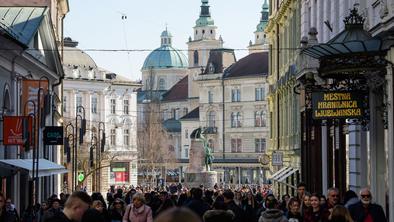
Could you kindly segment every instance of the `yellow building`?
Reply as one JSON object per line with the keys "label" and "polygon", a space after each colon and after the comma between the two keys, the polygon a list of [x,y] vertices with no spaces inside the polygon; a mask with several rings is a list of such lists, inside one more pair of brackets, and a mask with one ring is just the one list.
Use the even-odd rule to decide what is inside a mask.
{"label": "yellow building", "polygon": [[270,56],[268,81],[269,83],[269,91],[268,98],[270,117],[271,133],[269,141],[268,154],[270,158],[271,181],[275,183],[276,192],[281,193],[294,193],[296,184],[300,181],[300,153],[301,147],[300,139],[301,137],[300,132],[299,97],[294,88],[296,84],[296,62],[298,53],[297,49],[300,43],[301,29],[301,5],[300,1],[292,0],[284,0],[280,2],[271,0],[269,5],[270,9],[269,21],[265,31],[268,40]]}

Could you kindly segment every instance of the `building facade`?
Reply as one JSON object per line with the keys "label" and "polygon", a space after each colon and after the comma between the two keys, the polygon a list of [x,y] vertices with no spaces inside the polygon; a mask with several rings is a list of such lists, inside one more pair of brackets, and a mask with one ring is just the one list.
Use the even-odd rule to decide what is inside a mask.
{"label": "building facade", "polygon": [[[15,122],[11,123],[6,122],[8,118],[17,118],[30,115],[34,124],[29,132],[35,132],[34,138],[27,144],[24,136],[18,140],[11,141],[4,137],[0,146],[2,179],[1,192],[13,200],[18,211],[24,210],[28,205],[46,199],[49,195],[60,192],[60,174],[64,172],[64,167],[59,164],[59,145],[45,146],[43,132],[46,126],[59,126],[61,117],[60,100],[62,79],[64,75],[61,65],[61,59],[58,49],[60,45],[56,34],[62,27],[62,19],[60,19],[57,28],[52,23],[52,12],[63,18],[68,11],[68,6],[61,3],[63,1],[53,1],[54,4],[63,4],[59,11],[52,11],[48,4],[38,5],[23,1],[3,1],[0,5],[0,15],[2,22],[0,26],[0,37],[1,45],[5,47],[0,60],[0,83],[3,94],[1,98],[2,110],[1,134],[4,135],[11,131],[22,133],[21,128],[11,129],[18,126]],[[32,163],[39,165],[39,170],[35,170],[36,176],[32,175]],[[43,106],[47,107],[39,110],[33,107]],[[17,24],[22,26],[16,32]],[[33,153],[37,154],[33,160]],[[18,142],[25,141],[22,145]],[[34,183],[34,189],[30,185]],[[52,170],[47,169],[52,166]]]}
{"label": "building facade", "polygon": [[[78,174],[84,176],[78,183],[78,189],[86,187],[88,192],[100,192],[104,194],[112,185],[116,186],[127,184],[137,185],[137,157],[137,90],[141,85],[124,77],[98,67],[88,54],[76,48],[78,43],[66,37],[64,56],[64,68],[66,76],[64,83],[63,110],[65,122],[66,135],[73,134],[72,130],[66,125],[71,124],[75,127],[77,114],[83,116],[86,120],[86,132],[82,143],[78,144],[77,162]],[[69,173],[62,179],[68,191],[73,190],[72,184],[72,161],[62,158],[69,169]],[[77,124],[81,125],[79,118]],[[93,155],[93,159],[88,155]]]}

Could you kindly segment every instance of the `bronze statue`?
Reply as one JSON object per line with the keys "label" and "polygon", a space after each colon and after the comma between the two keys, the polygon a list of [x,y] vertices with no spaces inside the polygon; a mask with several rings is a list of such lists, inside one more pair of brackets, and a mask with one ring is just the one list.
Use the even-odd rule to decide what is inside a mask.
{"label": "bronze statue", "polygon": [[208,141],[204,136],[204,135],[201,131],[200,138],[203,143],[205,154],[204,162],[205,162],[206,171],[210,171],[214,158],[213,153],[212,155],[212,150],[209,146]]}

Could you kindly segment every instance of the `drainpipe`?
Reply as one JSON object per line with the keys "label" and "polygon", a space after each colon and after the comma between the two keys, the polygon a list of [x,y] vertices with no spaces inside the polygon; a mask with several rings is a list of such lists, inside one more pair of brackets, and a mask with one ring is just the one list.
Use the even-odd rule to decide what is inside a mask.
{"label": "drainpipe", "polygon": [[[276,77],[277,82],[278,82],[280,75],[279,69],[280,67],[280,47],[279,28],[279,24],[277,24],[276,35],[276,43],[277,57],[277,61],[276,66],[277,64]],[[277,126],[277,150],[281,149],[280,148],[280,122],[279,117],[280,119],[280,114],[279,112],[280,108],[278,92],[278,86],[276,90],[277,91],[276,95],[277,113],[276,111],[277,120],[276,118]]]}
{"label": "drainpipe", "polygon": [[225,96],[224,79],[224,73],[221,80],[222,86],[222,117],[222,137],[223,155],[223,159],[225,159]]}

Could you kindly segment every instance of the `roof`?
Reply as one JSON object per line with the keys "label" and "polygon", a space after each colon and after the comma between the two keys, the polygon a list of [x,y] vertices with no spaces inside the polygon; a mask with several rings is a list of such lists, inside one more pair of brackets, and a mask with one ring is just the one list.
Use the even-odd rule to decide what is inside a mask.
{"label": "roof", "polygon": [[264,75],[268,75],[268,70],[269,66],[268,59],[268,52],[260,52],[256,53],[253,53],[241,59],[232,65],[224,71],[224,78],[230,78],[247,76]]}
{"label": "roof", "polygon": [[196,108],[181,118],[180,120],[196,119],[199,119],[199,107]]}
{"label": "roof", "polygon": [[150,53],[145,60],[143,65],[142,70],[155,69],[177,68],[187,68],[188,66],[188,61],[186,56],[180,51],[168,45],[163,45]]}
{"label": "roof", "polygon": [[217,49],[214,49],[210,50],[209,56],[206,68],[205,69],[204,74],[212,74],[223,73],[223,70],[225,66],[229,66],[236,61],[235,55],[233,49],[221,48]]}
{"label": "roof", "polygon": [[163,126],[167,132],[181,132],[181,122],[179,120],[173,119],[168,119],[163,122]]}
{"label": "roof", "polygon": [[162,98],[163,94],[167,92],[168,91],[163,90],[159,90],[157,91],[138,91],[137,94],[137,102],[138,104],[142,104],[142,103],[151,101],[151,98],[155,98],[156,100],[160,100]]}
{"label": "roof", "polygon": [[0,28],[4,29],[8,34],[23,44],[27,46],[31,41],[37,32],[40,25],[47,11],[46,7],[0,7]]}
{"label": "roof", "polygon": [[97,68],[97,66],[95,62],[88,54],[81,50],[77,48],[73,47],[66,47],[65,45],[63,53],[64,54],[63,59],[63,64],[66,65],[71,65],[79,67],[93,68]]}
{"label": "roof", "polygon": [[180,100],[184,100],[188,99],[188,75],[186,76],[178,82],[170,89],[163,95],[163,97],[162,101],[169,101]]}

